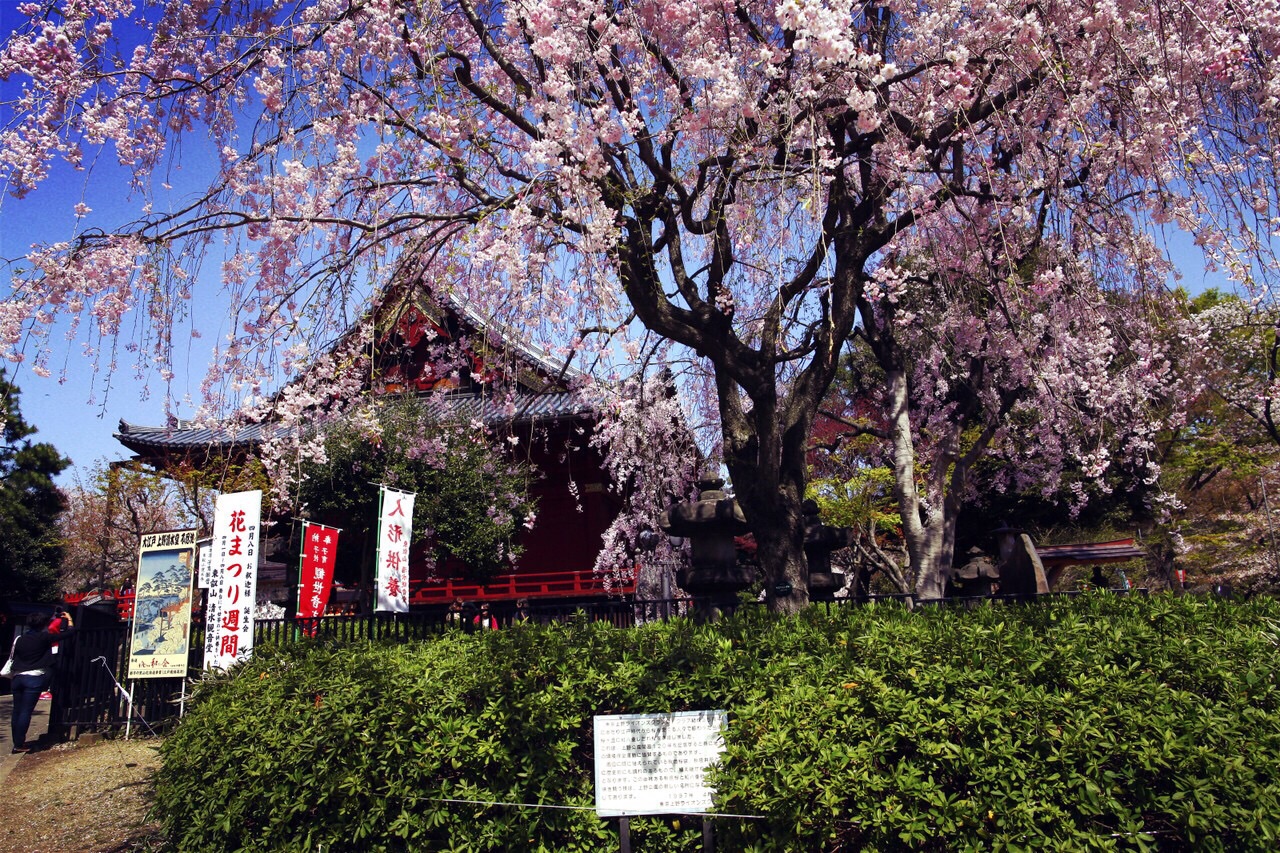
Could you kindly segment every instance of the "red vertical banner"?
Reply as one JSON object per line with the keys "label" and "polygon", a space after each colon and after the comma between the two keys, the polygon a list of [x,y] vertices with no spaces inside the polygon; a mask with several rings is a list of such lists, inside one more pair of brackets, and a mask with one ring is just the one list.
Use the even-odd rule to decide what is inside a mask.
{"label": "red vertical banner", "polygon": [[323,615],[330,596],[339,533],[339,529],[307,522],[303,525],[303,540],[297,613],[298,618],[315,618]]}

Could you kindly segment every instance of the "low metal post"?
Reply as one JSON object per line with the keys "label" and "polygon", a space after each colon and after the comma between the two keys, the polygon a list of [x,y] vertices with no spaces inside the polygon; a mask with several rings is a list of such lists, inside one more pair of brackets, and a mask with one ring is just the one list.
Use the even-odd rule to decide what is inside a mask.
{"label": "low metal post", "polygon": [[136,681],[131,681],[128,695],[129,715],[126,722],[125,740],[128,741],[130,738],[133,713],[133,703],[134,691],[136,687]]}

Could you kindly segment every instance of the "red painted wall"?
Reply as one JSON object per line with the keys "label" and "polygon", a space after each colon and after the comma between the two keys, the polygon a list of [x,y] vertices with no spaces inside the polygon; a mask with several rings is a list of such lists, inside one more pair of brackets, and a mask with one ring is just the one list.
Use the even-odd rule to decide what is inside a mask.
{"label": "red painted wall", "polygon": [[[581,423],[555,427],[541,437],[530,440],[526,432],[517,448],[542,476],[531,485],[530,491],[538,500],[536,524],[520,538],[524,550],[512,574],[499,576],[482,586],[467,578],[457,567],[442,567],[438,579],[429,579],[424,565],[411,566],[411,603],[420,604],[447,602],[458,596],[470,600],[551,597],[573,597],[605,594],[604,583],[591,572],[601,547],[602,535],[619,511],[621,503],[608,489],[598,454],[587,446],[586,424]],[[570,483],[576,484],[576,498]]]}

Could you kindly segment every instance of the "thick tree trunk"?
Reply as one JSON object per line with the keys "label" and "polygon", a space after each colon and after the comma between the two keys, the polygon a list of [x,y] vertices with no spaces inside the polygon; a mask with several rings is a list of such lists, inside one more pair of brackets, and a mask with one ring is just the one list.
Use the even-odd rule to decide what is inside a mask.
{"label": "thick tree trunk", "polygon": [[[728,388],[720,394],[725,460],[738,501],[757,541],[757,555],[764,577],[766,601],[773,612],[796,613],[809,604],[808,569],[804,548],[803,503],[807,474],[804,450],[811,420],[802,406],[782,407],[775,395],[762,394],[748,413],[740,406],[737,389]],[[720,379],[727,386],[728,377]]]}
{"label": "thick tree trunk", "polygon": [[[706,221],[717,221],[714,261],[698,273],[687,276],[677,225],[688,212],[674,209],[663,212],[657,198],[649,197],[641,205],[631,200],[620,259],[620,273],[627,296],[638,318],[651,330],[693,349],[713,364],[724,443],[724,460],[743,514],[755,535],[769,604],[774,611],[796,612],[810,603],[802,508],[807,478],[805,451],[816,411],[835,374],[842,346],[852,331],[857,314],[856,299],[862,288],[861,261],[882,245],[873,240],[864,244],[861,228],[842,229],[835,273],[819,302],[823,318],[809,331],[809,362],[805,367],[787,342],[788,309],[817,278],[825,250],[816,253],[751,328],[749,343],[734,332],[733,309],[725,310],[718,300],[733,264],[733,243],[725,222],[731,202],[721,199],[717,212],[708,212]],[[665,251],[685,305],[672,304],[654,261]],[[833,190],[832,209],[824,221],[828,231],[837,231],[837,207],[843,191]],[[665,234],[661,249],[654,238],[656,225],[661,223]],[[701,290],[695,281],[705,273]]]}
{"label": "thick tree trunk", "polygon": [[795,613],[809,604],[808,569],[804,548],[804,529],[802,512],[803,490],[785,486],[775,489],[761,488],[762,479],[730,462],[729,467],[734,480],[736,495],[755,537],[758,557],[764,576],[766,599],[773,612]]}

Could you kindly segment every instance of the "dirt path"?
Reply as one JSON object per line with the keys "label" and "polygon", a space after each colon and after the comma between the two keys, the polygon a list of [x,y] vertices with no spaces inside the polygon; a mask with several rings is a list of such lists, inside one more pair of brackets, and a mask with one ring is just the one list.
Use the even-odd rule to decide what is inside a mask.
{"label": "dirt path", "polygon": [[20,756],[1,784],[4,807],[0,811],[0,853],[120,853],[153,849],[156,826],[145,821],[149,800],[151,775],[160,765],[157,739],[104,740],[93,743],[66,744]]}

